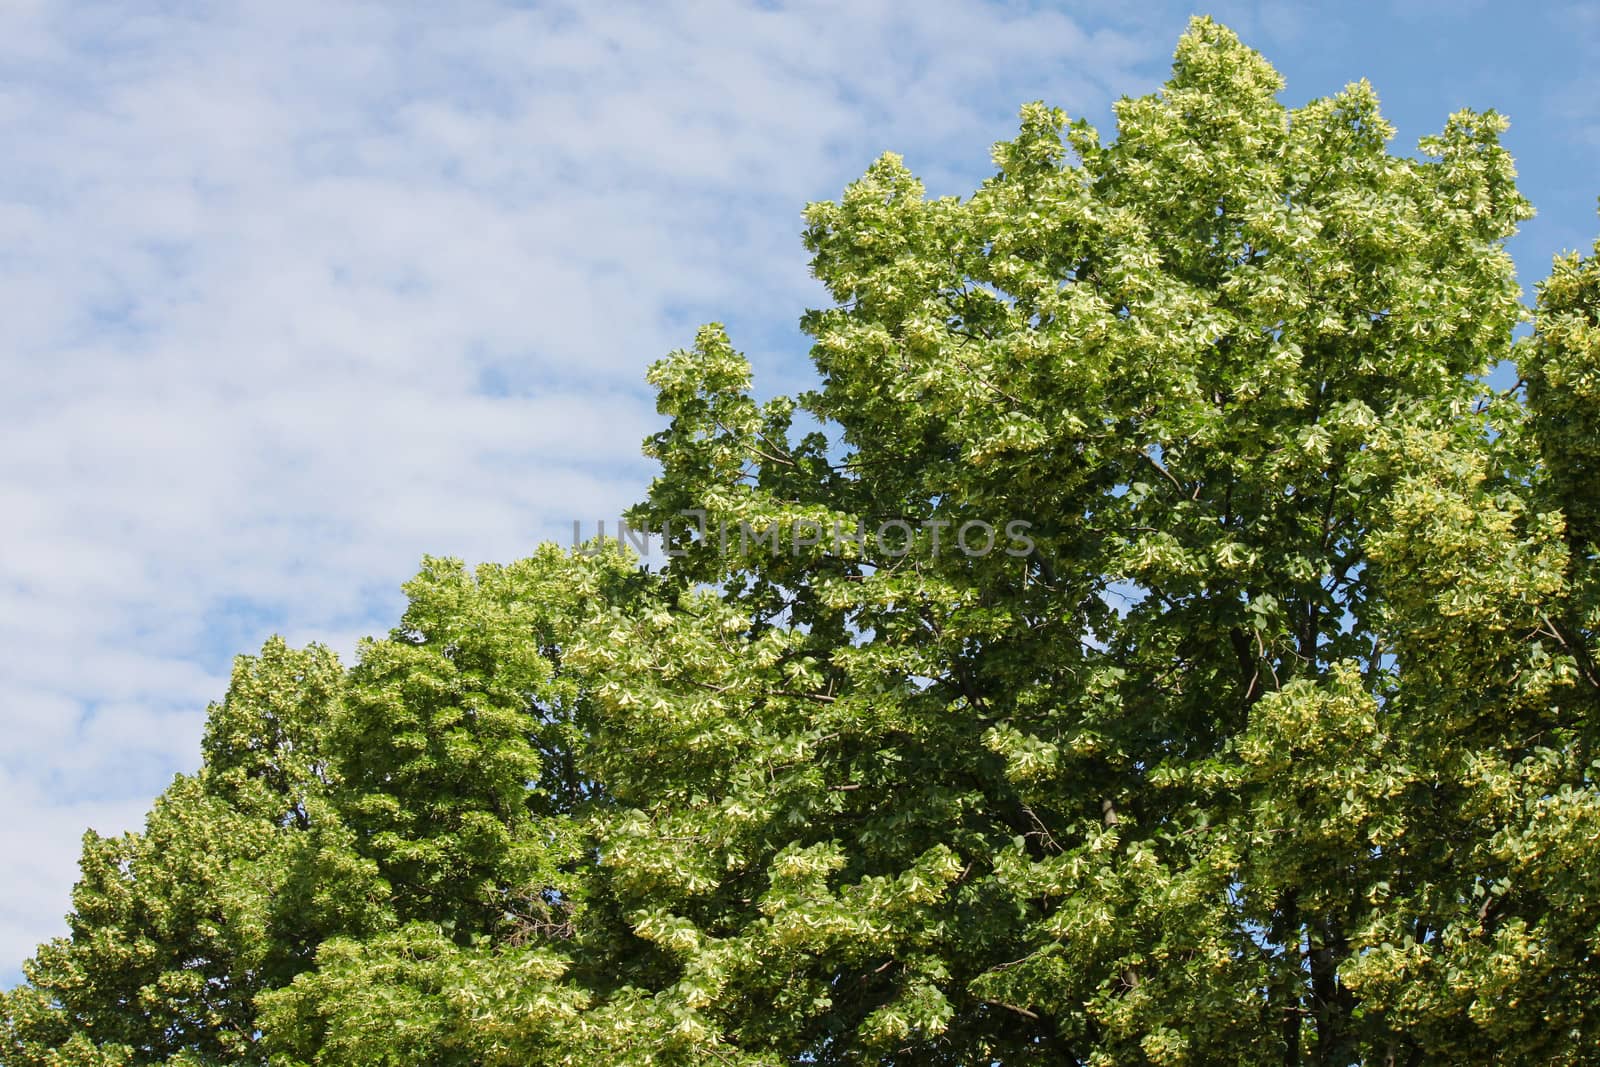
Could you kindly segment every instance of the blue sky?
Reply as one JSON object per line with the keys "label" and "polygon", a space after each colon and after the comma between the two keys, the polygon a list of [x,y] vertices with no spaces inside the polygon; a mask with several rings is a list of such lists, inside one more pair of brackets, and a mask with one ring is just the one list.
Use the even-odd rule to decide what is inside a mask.
{"label": "blue sky", "polygon": [[[1157,86],[1191,7],[1169,3],[700,3],[672,5],[111,4],[0,0],[0,649],[0,986],[40,940],[61,932],[82,829],[130,830],[174,772],[195,768],[205,705],[224,691],[230,657],[274,632],[347,650],[395,622],[401,584],[423,553],[508,560],[637,500],[651,477],[637,445],[657,425],[642,370],[710,319],[725,321],[771,393],[809,383],[798,314],[821,301],[798,238],[803,203],[834,196],[882,150],[900,151],[936,193],[965,193],[988,173],[988,146],[1011,133],[1018,104],[1041,97],[1110,130],[1110,102]],[[1600,3],[1512,5],[1455,1],[1209,7],[1285,72],[1291,105],[1369,77],[1407,149],[1462,105],[1508,113],[1524,190],[1539,210],[1512,247],[1530,289],[1558,250],[1589,247],[1600,228]]]}

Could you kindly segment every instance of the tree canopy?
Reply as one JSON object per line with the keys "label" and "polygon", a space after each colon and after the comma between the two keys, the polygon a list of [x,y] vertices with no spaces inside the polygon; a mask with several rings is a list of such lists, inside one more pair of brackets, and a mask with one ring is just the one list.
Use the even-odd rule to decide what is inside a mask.
{"label": "tree canopy", "polygon": [[[615,542],[479,567],[426,559],[398,627],[344,668],[326,648],[267,643],[211,709],[200,771],[176,778],[137,835],[86,836],[68,935],[44,945],[0,1004],[0,1064],[180,1064],[1089,1065],[1594,1063],[1600,1035],[1600,254],[1560,258],[1527,310],[1504,244],[1528,215],[1495,113],[1457,112],[1412,155],[1397,154],[1370,85],[1288,109],[1278,73],[1219,24],[1195,19],[1159,92],[1117,104],[1114,140],[1042,103],[1024,106],[1017,138],[994,148],[995,175],[967,198],[930,198],[899,158],[886,154],[836,200],[807,208],[805,242],[833,304],[803,316],[819,385],[802,396],[757,400],[750,365],[716,324],[649,370],[665,426],[644,445],[660,472],[629,522],[665,532],[670,563],[648,568]],[[1486,374],[1510,361],[1519,381],[1496,391]],[[1018,532],[974,551],[968,532]]]}

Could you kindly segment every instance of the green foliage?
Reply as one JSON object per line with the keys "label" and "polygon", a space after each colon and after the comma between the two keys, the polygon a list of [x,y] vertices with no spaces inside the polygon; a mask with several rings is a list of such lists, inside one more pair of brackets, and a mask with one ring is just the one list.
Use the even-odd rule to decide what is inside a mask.
{"label": "green foliage", "polygon": [[[897,157],[884,156],[837,201],[808,207],[806,244],[835,304],[805,316],[820,385],[804,396],[757,402],[749,364],[716,325],[650,370],[667,426],[645,443],[661,474],[631,519],[671,530],[672,564],[652,573],[614,549],[540,553],[503,568],[427,559],[400,626],[344,671],[325,650],[267,644],[212,711],[200,775],[173,783],[138,836],[87,839],[69,937],[44,946],[0,1007],[0,1060],[9,1065],[202,1063],[351,1064],[1582,1064],[1600,1043],[1600,668],[1600,473],[1600,256],[1558,260],[1524,342],[1512,338],[1525,313],[1504,242],[1527,215],[1494,113],[1458,113],[1413,156],[1395,155],[1370,85],[1290,110],[1277,72],[1223,28],[1201,18],[1183,38],[1166,87],[1118,106],[1114,140],[1035,103],[972,197],[931,200]],[[964,523],[1028,523],[1027,555],[955,551]],[[907,551],[791,530],[875,529],[893,519],[915,530]],[[1490,395],[1483,373],[1514,359],[1526,385]],[[799,410],[838,431],[792,439]],[[739,525],[780,535],[751,546]]]}
{"label": "green foliage", "polygon": [[196,777],[180,776],[157,801],[142,832],[112,839],[86,833],[68,936],[46,944],[25,968],[29,983],[8,995],[0,1054],[6,1065],[259,1062],[254,997],[309,967],[318,944],[335,933],[365,934],[387,921],[387,892],[330,805],[321,734],[344,682],[338,663],[326,649],[291,650],[274,638],[257,657],[239,657],[226,699],[211,710],[204,746],[207,764]]}
{"label": "green foliage", "polygon": [[584,786],[573,761],[572,719],[583,695],[558,668],[575,593],[563,556],[550,550],[507,567],[485,566],[472,575],[457,561],[427,559],[423,572],[406,587],[410,602],[400,627],[387,639],[365,642],[345,686],[342,710],[331,726],[330,748],[345,780],[340,800],[347,818],[393,888],[398,918],[429,920],[468,936],[507,915],[542,906],[541,895],[562,886],[556,868],[577,859],[574,831],[563,818],[582,798]]}

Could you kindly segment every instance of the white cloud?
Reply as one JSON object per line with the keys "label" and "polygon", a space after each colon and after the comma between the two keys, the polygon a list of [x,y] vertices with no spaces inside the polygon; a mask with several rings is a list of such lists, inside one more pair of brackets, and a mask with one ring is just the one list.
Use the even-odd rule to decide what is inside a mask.
{"label": "white cloud", "polygon": [[636,448],[656,422],[641,371],[708,317],[729,320],[776,387],[799,381],[793,320],[816,296],[797,239],[802,202],[832,195],[882,149],[902,150],[938,192],[959,192],[986,168],[986,145],[1007,132],[1016,103],[1041,96],[1079,110],[1144,87],[1164,64],[1175,25],[1132,37],[1029,5],[845,3],[543,6],[282,4],[153,8],[5,0],[0,18],[0,316],[7,340],[0,350],[0,648],[0,803],[9,814],[0,842],[11,875],[0,886],[0,978],[40,940],[60,931],[82,828],[129,829],[173,770],[194,766],[202,711],[225,687],[227,652],[251,650],[273,628],[351,648],[355,634],[392,625],[400,584],[423,552],[510,559],[638,498],[650,475]]}

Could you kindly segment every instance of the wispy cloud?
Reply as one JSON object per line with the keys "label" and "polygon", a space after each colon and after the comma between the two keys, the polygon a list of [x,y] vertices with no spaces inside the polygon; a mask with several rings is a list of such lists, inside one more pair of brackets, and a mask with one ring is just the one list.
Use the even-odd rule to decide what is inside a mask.
{"label": "wispy cloud", "polygon": [[101,5],[8,0],[0,6],[0,375],[0,648],[0,805],[9,813],[0,840],[11,873],[0,890],[0,977],[61,925],[81,828],[129,829],[173,771],[194,766],[204,705],[224,690],[228,658],[274,631],[342,646],[393,623],[399,585],[423,552],[508,559],[639,497],[649,475],[637,447],[655,421],[640,373],[705,317],[725,319],[780,386],[796,378],[794,316],[816,299],[796,237],[801,203],[833,194],[883,148],[903,151],[938,191],[957,192],[981,174],[986,144],[1006,133],[1017,102],[1034,98],[1094,109],[1160,75],[1175,26],[1148,33],[1093,27],[1044,6],[880,3],[513,6],[478,5]]}

